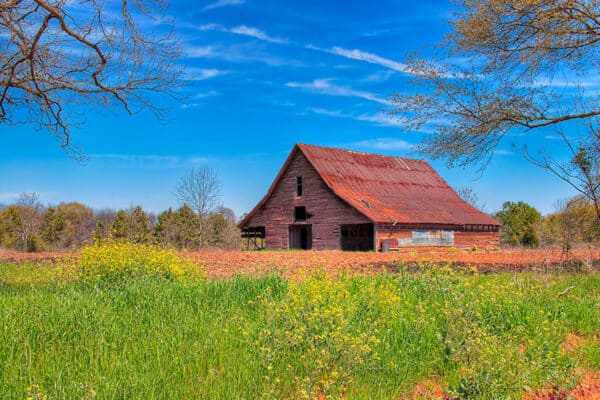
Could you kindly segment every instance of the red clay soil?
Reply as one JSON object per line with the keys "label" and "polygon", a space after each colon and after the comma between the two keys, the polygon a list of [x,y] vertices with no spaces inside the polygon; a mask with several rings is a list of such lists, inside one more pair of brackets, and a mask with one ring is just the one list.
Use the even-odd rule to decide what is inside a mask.
{"label": "red clay soil", "polygon": [[430,379],[426,379],[415,386],[410,393],[409,397],[402,397],[402,400],[419,400],[423,399],[440,400],[452,400],[457,399],[444,391],[442,385],[438,382]]}
{"label": "red clay soil", "polygon": [[[473,252],[462,250],[419,249],[400,252],[376,253],[329,251],[260,251],[256,252],[236,251],[212,251],[186,252],[185,255],[196,260],[205,267],[209,277],[220,278],[238,274],[260,275],[270,272],[277,272],[287,276],[297,277],[307,275],[316,270],[323,270],[333,273],[343,270],[348,270],[354,273],[375,273],[384,270],[397,271],[399,262],[417,268],[419,262],[442,264],[450,264],[458,267],[475,266],[479,272],[510,271],[521,271],[531,269],[553,269],[566,261],[561,251],[553,249],[528,249]],[[570,261],[578,261],[581,265],[590,266],[600,264],[600,250],[576,250],[571,253]]]}
{"label": "red clay soil", "polygon": [[68,257],[73,257],[74,253],[65,251],[59,252],[38,252],[30,253],[0,248],[0,261],[15,262],[36,262],[40,261],[49,260],[60,259]]}
{"label": "red clay soil", "polygon": [[561,344],[560,348],[563,353],[574,353],[578,351],[582,347],[587,343],[586,339],[578,335],[570,332],[567,336],[565,341]]}
{"label": "red clay soil", "polygon": [[533,392],[525,396],[523,400],[600,400],[600,372],[588,372],[579,386],[572,390],[566,390],[566,389],[554,386],[549,386],[542,390]]}
{"label": "red clay soil", "polygon": [[[544,389],[525,394],[522,400],[600,400],[600,372],[587,372],[582,381],[576,388],[569,390],[553,385],[549,385]],[[425,380],[414,387],[408,397],[403,397],[402,400],[430,399],[437,400],[451,400],[458,399],[444,391],[442,387],[438,382],[430,380]]]}
{"label": "red clay soil", "polygon": [[[400,262],[411,268],[418,268],[419,263],[449,264],[459,268],[475,266],[479,272],[539,270],[552,269],[562,265],[565,261],[575,261],[580,266],[598,266],[600,262],[600,249],[580,249],[571,251],[570,260],[567,260],[560,249],[506,249],[495,251],[475,251],[433,248],[425,249],[421,248],[385,253],[363,252],[322,251],[208,251],[182,252],[186,256],[192,258],[205,267],[208,276],[212,278],[223,278],[238,274],[262,275],[271,272],[276,272],[288,277],[301,277],[317,270],[323,270],[333,274],[346,269],[354,273],[375,273],[384,270],[396,271]],[[0,249],[0,261],[21,262],[33,262],[53,260],[68,257],[72,257],[77,253],[65,252],[23,253],[10,250]]]}

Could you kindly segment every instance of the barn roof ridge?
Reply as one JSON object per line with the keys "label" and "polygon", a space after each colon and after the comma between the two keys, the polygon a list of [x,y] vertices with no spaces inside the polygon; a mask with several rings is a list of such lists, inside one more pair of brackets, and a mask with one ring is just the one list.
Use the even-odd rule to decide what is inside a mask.
{"label": "barn roof ridge", "polygon": [[397,159],[414,161],[419,162],[426,162],[424,159],[416,158],[403,157],[391,155],[387,155],[370,152],[354,150],[350,149],[328,146],[324,146],[307,143],[298,142],[294,144],[297,146],[305,146],[319,148],[329,150],[345,152],[349,153],[353,153],[361,155],[373,156],[385,158],[390,158]]}

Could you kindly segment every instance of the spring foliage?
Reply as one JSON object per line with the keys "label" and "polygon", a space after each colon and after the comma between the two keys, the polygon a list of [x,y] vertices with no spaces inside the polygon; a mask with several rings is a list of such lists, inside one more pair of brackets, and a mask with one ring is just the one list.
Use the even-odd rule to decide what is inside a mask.
{"label": "spring foliage", "polygon": [[83,247],[75,261],[76,276],[85,282],[96,283],[100,282],[109,283],[114,283],[138,279],[157,278],[171,280],[176,279],[185,275],[192,276],[200,276],[199,267],[184,257],[180,256],[176,250],[160,248],[149,244],[114,242],[106,242]]}

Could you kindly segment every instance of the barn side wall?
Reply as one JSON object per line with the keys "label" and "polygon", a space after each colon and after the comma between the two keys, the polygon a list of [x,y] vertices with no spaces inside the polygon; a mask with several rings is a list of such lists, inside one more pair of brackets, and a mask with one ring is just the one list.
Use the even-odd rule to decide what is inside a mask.
{"label": "barn side wall", "polygon": [[[359,224],[372,222],[334,194],[325,183],[311,164],[301,152],[297,151],[273,191],[271,196],[256,213],[244,225],[249,227],[260,226],[265,226],[265,248],[270,249],[287,249],[289,245],[288,241],[289,225],[294,223],[294,207],[305,206],[307,213],[313,215],[305,222],[312,225],[312,248],[319,250],[340,248],[340,224]],[[303,196],[296,197],[296,176],[302,176],[303,186]]]}
{"label": "barn side wall", "polygon": [[477,232],[475,231],[471,232],[455,231],[455,247],[460,248],[464,248],[471,247],[474,245],[482,249],[499,248],[499,232]]}
{"label": "barn side wall", "polygon": [[392,227],[385,225],[378,225],[376,234],[377,242],[377,249],[381,250],[386,247],[382,244],[387,241],[387,245],[391,248],[398,246],[398,239],[410,239],[412,236],[412,230],[445,230],[452,231],[454,235],[454,245],[447,247],[464,248],[469,248],[474,245],[483,249],[490,249],[499,247],[499,234],[496,227],[486,231],[471,230],[467,231],[463,230],[459,227],[454,226],[416,226],[408,227],[396,226]]}

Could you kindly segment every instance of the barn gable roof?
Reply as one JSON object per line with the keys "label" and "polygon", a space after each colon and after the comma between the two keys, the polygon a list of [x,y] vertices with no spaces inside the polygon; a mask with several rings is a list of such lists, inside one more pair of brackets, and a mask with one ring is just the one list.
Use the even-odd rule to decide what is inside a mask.
{"label": "barn gable roof", "polygon": [[241,227],[255,214],[269,198],[296,152],[301,151],[329,187],[335,194],[374,222],[379,223],[433,225],[500,225],[496,220],[476,209],[461,199],[456,193],[426,161],[387,156],[304,144],[296,144],[270,188],[268,193],[240,224]]}

